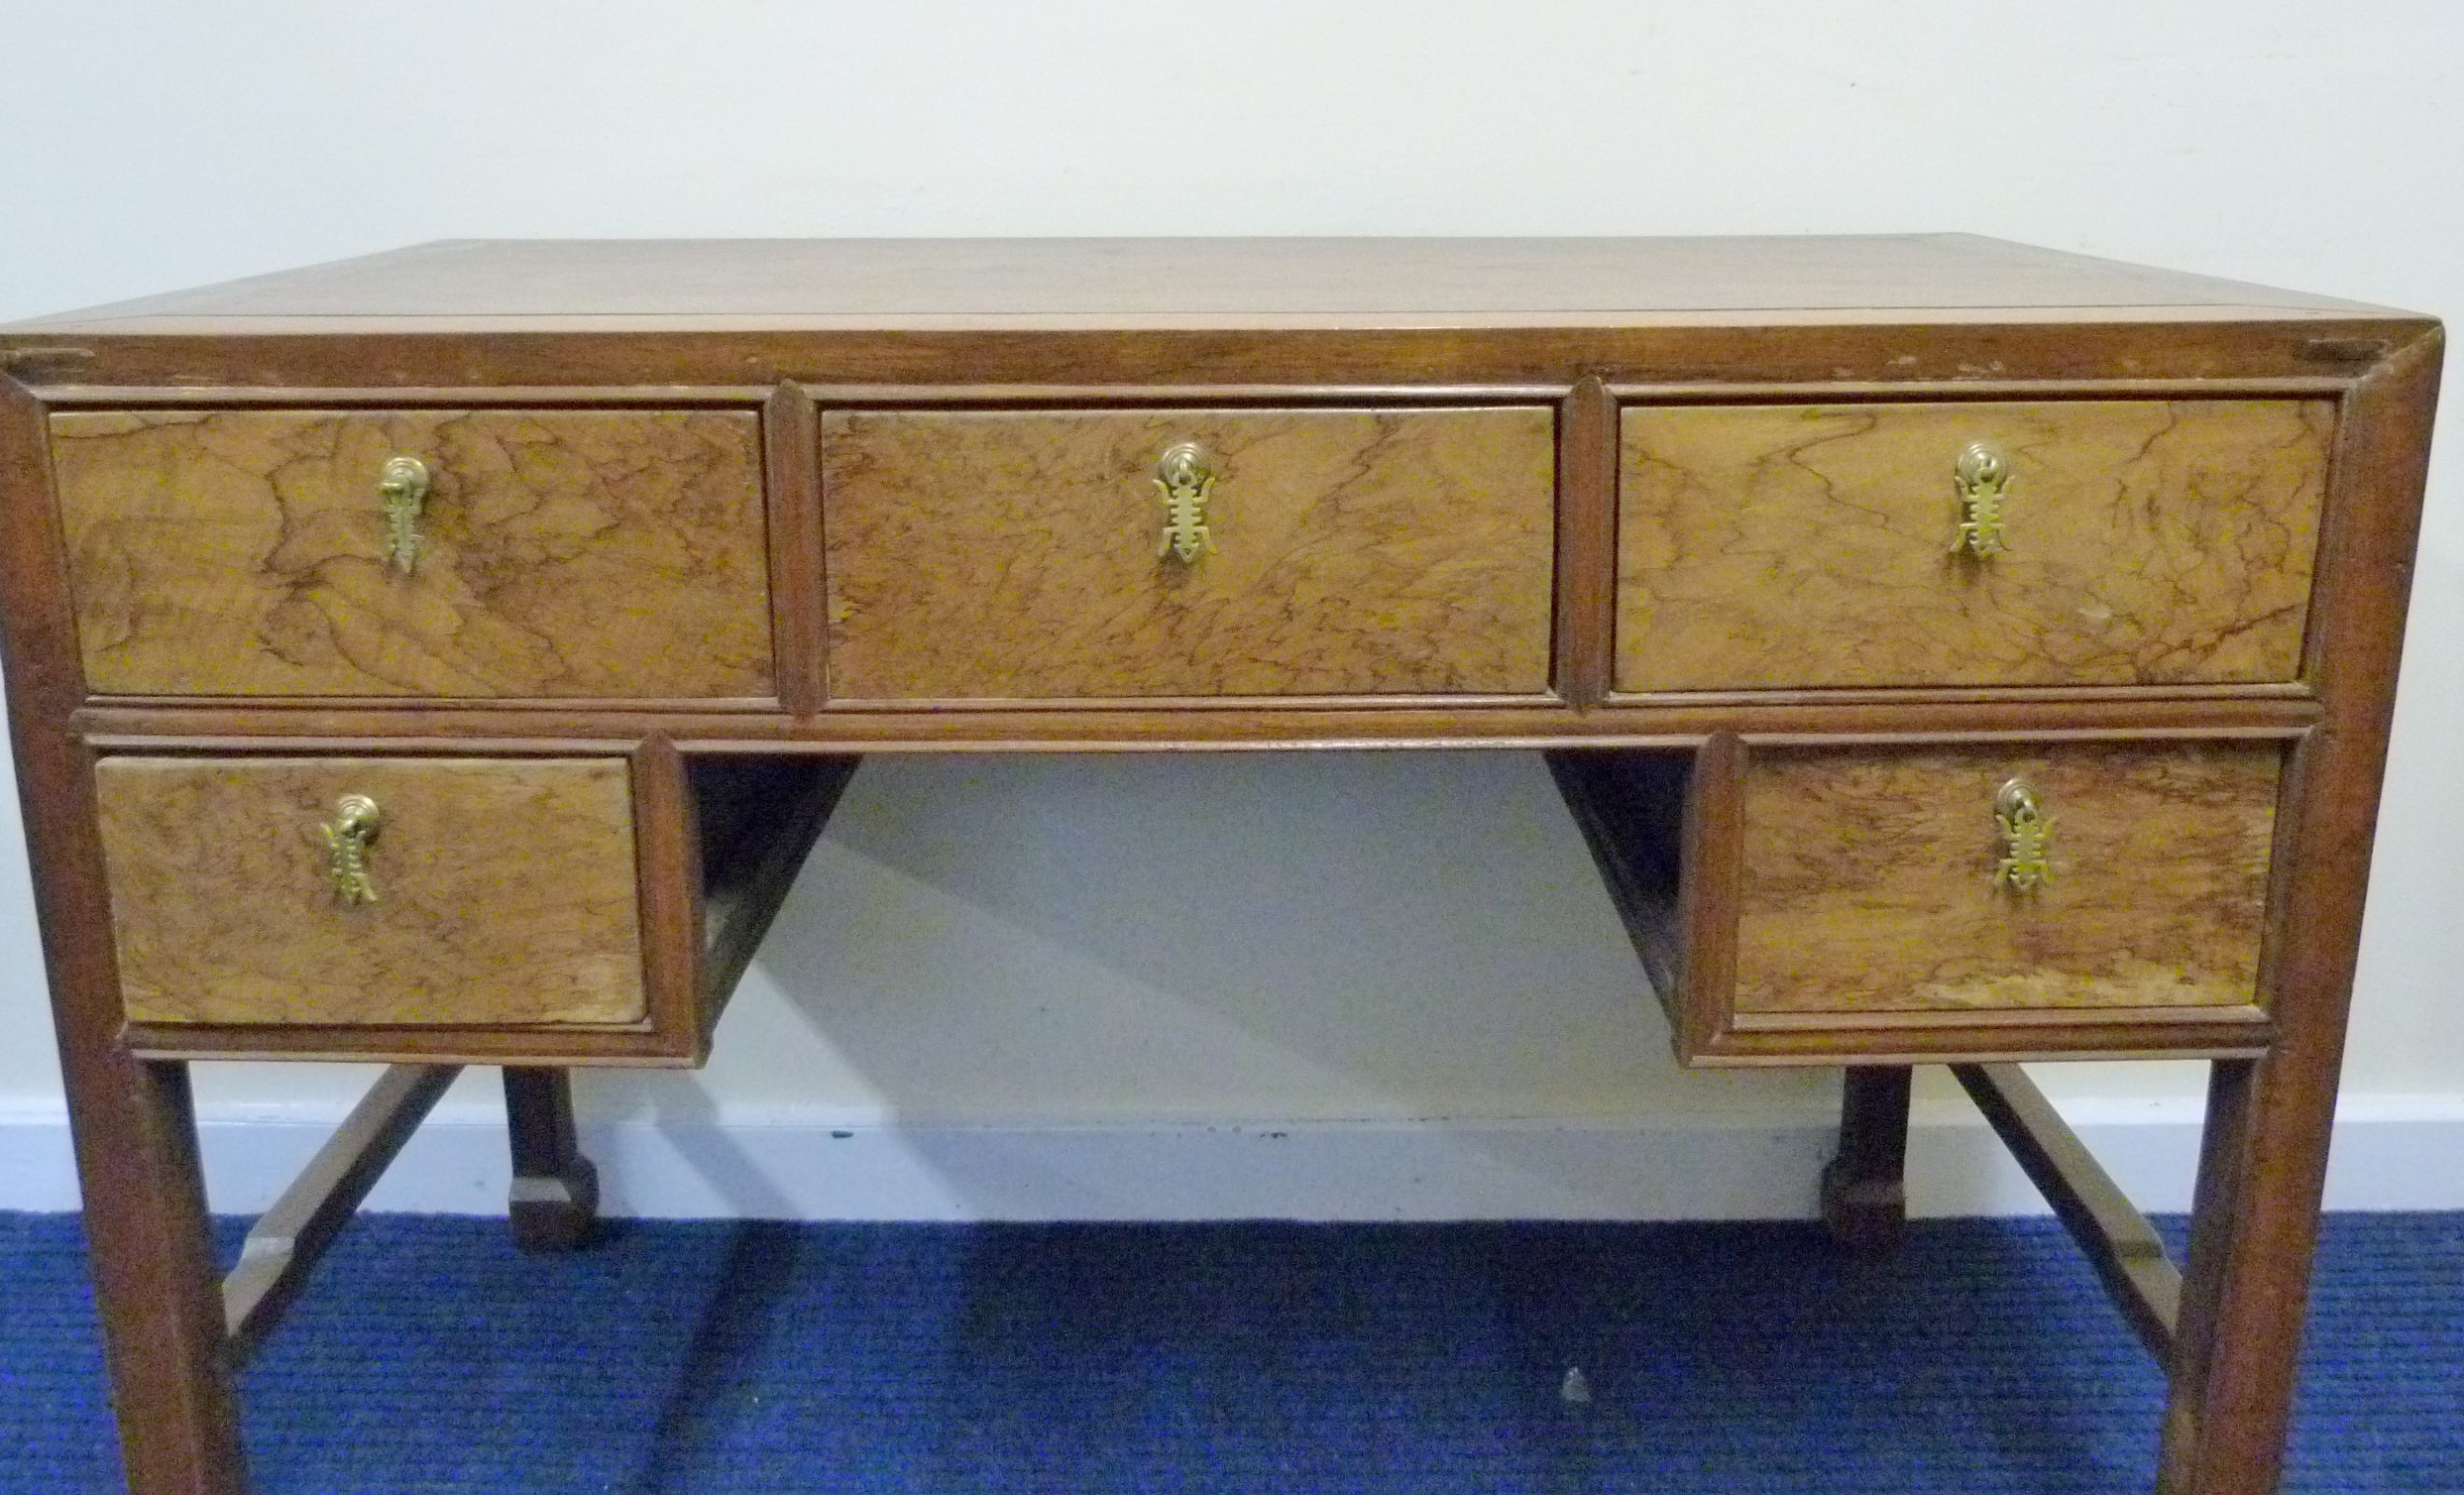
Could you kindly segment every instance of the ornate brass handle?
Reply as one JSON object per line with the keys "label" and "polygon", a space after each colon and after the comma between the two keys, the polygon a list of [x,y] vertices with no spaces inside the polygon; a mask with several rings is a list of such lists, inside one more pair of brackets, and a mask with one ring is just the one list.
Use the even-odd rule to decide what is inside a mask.
{"label": "ornate brass handle", "polygon": [[346,906],[378,902],[368,863],[368,852],[381,827],[383,815],[376,801],[365,794],[343,794],[334,805],[335,819],[320,826],[329,857],[328,872],[335,898]]}
{"label": "ornate brass handle", "polygon": [[1159,461],[1155,483],[1167,515],[1157,557],[1169,554],[1189,565],[1216,549],[1205,515],[1220,468],[1213,457],[1193,442],[1179,442],[1167,449]]}
{"label": "ornate brass handle", "polygon": [[2033,892],[2051,880],[2050,840],[2055,821],[2043,814],[2039,796],[2034,788],[2022,778],[2012,778],[2000,786],[1995,799],[1995,823],[2003,851],[1993,874],[1996,884],[2015,893]]}
{"label": "ornate brass handle", "polygon": [[427,466],[414,456],[394,456],[387,461],[381,471],[378,492],[387,520],[386,556],[393,569],[404,575],[410,575],[425,544],[417,526],[431,483]]}
{"label": "ornate brass handle", "polygon": [[2010,476],[2007,461],[1996,451],[1982,443],[1972,443],[1962,451],[1956,464],[1955,483],[1961,512],[1952,549],[1955,554],[1963,551],[1981,559],[2003,552],[2003,507],[2007,499]]}

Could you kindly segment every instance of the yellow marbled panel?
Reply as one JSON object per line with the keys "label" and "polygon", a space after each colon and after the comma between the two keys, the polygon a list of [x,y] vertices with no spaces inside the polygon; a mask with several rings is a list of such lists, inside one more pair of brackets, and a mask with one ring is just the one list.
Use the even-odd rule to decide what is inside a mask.
{"label": "yellow marbled panel", "polygon": [[[2133,745],[1833,750],[1754,749],[1745,772],[1736,1009],[1740,1012],[2235,1005],[2254,1001],[2282,748],[2277,743]],[[2051,824],[2052,880],[2033,892],[2015,893],[1994,882],[2002,846],[1993,815],[1997,787],[2015,775],[2035,786]]]}
{"label": "yellow marbled panel", "polygon": [[[171,758],[112,756],[97,763],[97,790],[124,1008],[133,1021],[265,1024],[627,1024],[645,1014],[628,767],[622,759]],[[384,818],[367,860],[377,902],[346,905],[335,896],[321,828],[348,792],[375,798]]]}
{"label": "yellow marbled panel", "polygon": [[[84,668],[91,689],[103,694],[500,697],[765,697],[773,690],[758,416],[748,411],[493,410],[67,412],[52,416],[53,445]],[[410,576],[388,568],[378,475],[392,455],[419,457],[433,476],[420,526],[425,545]]]}
{"label": "yellow marbled panel", "polygon": [[[826,413],[822,438],[834,696],[882,699],[1540,692],[1548,685],[1553,532],[1554,414],[1549,408]],[[1207,516],[1216,549],[1190,564],[1158,553],[1166,517],[1154,481],[1157,458],[1179,441],[1197,441],[1222,464]]]}
{"label": "yellow marbled panel", "polygon": [[[1622,691],[1834,687],[2287,681],[2296,676],[2336,407],[2325,401],[2181,400],[2176,401],[1629,407],[1624,412],[1615,687]],[[1983,559],[1952,551],[1960,516],[1954,469],[1971,441],[1998,449],[2010,466],[2004,553]]]}

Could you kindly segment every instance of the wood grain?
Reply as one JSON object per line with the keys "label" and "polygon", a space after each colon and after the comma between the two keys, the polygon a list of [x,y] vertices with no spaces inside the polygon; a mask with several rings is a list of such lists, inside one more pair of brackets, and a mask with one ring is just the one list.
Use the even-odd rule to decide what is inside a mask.
{"label": "wood grain", "polygon": [[773,667],[778,705],[799,716],[819,708],[826,695],[822,603],[824,558],[820,533],[817,415],[811,397],[798,385],[780,385],[765,401],[761,421],[767,491],[768,552]]}
{"label": "wood grain", "polygon": [[933,404],[988,396],[1055,407],[1141,397],[1180,404],[1273,388],[1282,398],[1413,399],[1431,391],[1486,390],[1473,403],[1536,384],[1544,397],[1595,375],[1623,397],[1832,400],[1839,398],[2071,398],[2092,391],[2110,396],[2333,393],[2435,324],[2418,317],[2241,312],[2208,320],[2135,314],[1914,313],[1679,314],[1644,321],[1555,325],[1503,317],[1476,327],[1172,329],[943,330],[929,319],[870,329],[680,325],[616,330],[587,320],[525,338],[504,338],[484,321],[438,320],[407,327],[373,322],[346,338],[331,320],[290,331],[255,324],[240,338],[211,331],[136,334],[0,331],[0,362],[56,405],[100,408],[334,404],[760,402],[780,381],[805,385],[822,403]]}
{"label": "wood grain", "polygon": [[[1738,906],[1742,856],[1743,774],[1747,748],[1735,729],[1712,732],[1697,753],[1681,804],[1679,915],[1683,929],[1682,981],[1672,1008],[1671,1041],[1681,1062],[1690,1064],[1710,1048],[1731,1011],[1737,958]],[[1842,1057],[1856,1052],[1850,1045],[1834,1045],[1833,1054]]]}
{"label": "wood grain", "polygon": [[750,750],[757,746],[812,751],[1106,749],[1171,750],[1280,744],[1328,747],[1687,746],[1721,729],[1768,738],[1891,739],[2025,736],[2296,735],[2321,720],[2317,704],[2295,693],[2241,696],[2135,694],[2113,687],[2111,700],[2080,699],[2082,691],[2030,699],[1978,695],[1823,701],[1781,694],[1748,701],[1653,700],[1579,712],[1558,703],[1437,697],[1230,699],[1175,697],[1098,710],[1081,704],[923,703],[893,709],[852,705],[803,720],[765,712],[611,710],[569,715],[549,709],[434,707],[412,714],[367,707],[283,710],[171,703],[95,706],[75,711],[72,724],[99,743],[128,748],[153,741],[247,751],[273,740],[322,749],[383,738],[536,745],[630,739],[665,730],[684,750]]}
{"label": "wood grain", "polygon": [[1560,698],[1581,711],[1598,707],[1609,693],[1616,605],[1614,501],[1619,439],[1617,402],[1595,375],[1579,381],[1562,402],[1559,417],[1555,669],[1555,689]]}
{"label": "wood grain", "polygon": [[708,1056],[700,981],[704,913],[698,851],[701,836],[685,760],[670,737],[654,728],[636,744],[630,761],[642,966],[648,988],[646,1029],[670,1040],[666,1047],[698,1064]]}
{"label": "wood grain", "polygon": [[[1739,1013],[2245,1005],[2258,999],[2257,971],[2283,749],[2272,744],[2072,745],[2050,749],[1753,751],[1745,771],[1735,1007]],[[2024,895],[1999,888],[1991,877],[2001,849],[1992,814],[1997,786],[2016,775],[2035,785],[2052,826],[2052,881]]]}
{"label": "wood grain", "polygon": [[[91,690],[106,694],[505,697],[769,697],[772,685],[758,416],[746,410],[66,411],[51,418],[60,506],[70,556],[82,661]],[[393,454],[419,456],[434,476],[420,527],[427,547],[408,578],[387,567],[376,474]]]}
{"label": "wood grain", "polygon": [[2355,311],[2355,303],[1960,234],[1845,236],[1600,238],[1357,238],[533,240],[440,242],[40,319],[26,326],[66,331],[152,330],[228,320],[491,321],[537,328],[576,318],[684,324],[1065,325],[1303,324],[1311,318],[1417,326],[1484,317],[1599,324],[1641,313],[1822,311],[1836,318],[1886,308],[2035,310],[2074,321],[2102,309]]}
{"label": "wood grain", "polygon": [[[188,758],[118,756],[99,760],[96,781],[124,1010],[133,1021],[249,1024],[622,1024],[642,1020],[645,1004],[628,768],[622,759]],[[345,792],[375,797],[385,817],[368,859],[380,901],[346,906],[335,898],[319,829]]]}
{"label": "wood grain", "polygon": [[[823,433],[833,695],[872,699],[1541,692],[1549,685],[1554,419],[1548,407],[1481,409],[827,412]],[[1162,451],[1184,439],[1204,445],[1222,466],[1208,516],[1217,550],[1189,564],[1157,553],[1165,516],[1152,478]]]}
{"label": "wood grain", "polygon": [[[2297,673],[2335,406],[2326,401],[2179,400],[2130,402],[1629,407],[1624,412],[1616,681],[1619,691],[1878,686],[2288,681]],[[1982,560],[1950,550],[1958,514],[1952,469],[1971,441],[1993,445],[2012,465],[2005,553]]]}

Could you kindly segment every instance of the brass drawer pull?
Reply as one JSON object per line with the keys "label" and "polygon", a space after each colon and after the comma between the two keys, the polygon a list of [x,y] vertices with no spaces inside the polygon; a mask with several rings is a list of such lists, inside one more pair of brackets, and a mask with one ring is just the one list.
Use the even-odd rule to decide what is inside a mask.
{"label": "brass drawer pull", "polygon": [[354,793],[342,795],[335,803],[335,819],[320,827],[329,856],[329,877],[336,900],[346,906],[378,902],[368,863],[368,851],[382,825],[382,813],[376,801],[368,795]]}
{"label": "brass drawer pull", "polygon": [[2004,551],[2002,508],[2007,500],[2010,475],[2007,462],[1999,453],[1982,443],[1972,443],[1962,451],[1956,466],[1955,485],[1959,496],[1960,517],[1951,549],[1955,554],[1964,551],[1981,560]]}
{"label": "brass drawer pull", "polygon": [[381,471],[378,492],[387,521],[386,554],[392,569],[406,576],[412,572],[425,543],[417,528],[431,483],[427,466],[414,456],[394,456],[387,461]]}
{"label": "brass drawer pull", "polygon": [[2055,821],[2043,815],[2038,793],[2022,778],[2013,778],[2002,784],[1996,795],[1994,819],[2003,851],[1993,874],[1996,884],[2015,893],[2033,892],[2051,880],[2050,840]]}
{"label": "brass drawer pull", "polygon": [[1167,449],[1159,461],[1155,481],[1167,517],[1157,556],[1171,555],[1189,565],[1216,548],[1205,515],[1220,470],[1214,458],[1193,442],[1179,442]]}

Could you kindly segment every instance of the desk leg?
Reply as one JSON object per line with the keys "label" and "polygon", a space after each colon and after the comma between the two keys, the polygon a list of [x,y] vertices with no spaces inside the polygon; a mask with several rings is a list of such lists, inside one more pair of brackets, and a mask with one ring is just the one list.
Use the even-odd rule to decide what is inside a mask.
{"label": "desk leg", "polygon": [[2219,1062],[2213,1065],[2180,1320],[2174,1348],[2158,1487],[2162,1495],[2254,1495],[2277,1489],[2304,1326],[2310,1264],[2316,1237],[2334,1080],[2306,1082],[2282,1053],[2267,1060]]}
{"label": "desk leg", "polygon": [[225,1324],[219,1278],[214,1268],[186,1064],[68,1053],[87,1234],[125,1469],[131,1495],[244,1495],[247,1481],[224,1338]]}
{"label": "desk leg", "polygon": [[2303,669],[2326,714],[2293,750],[2273,865],[2279,869],[2265,957],[2275,1033],[2266,1058],[2213,1065],[2157,1487],[2165,1495],[2262,1495],[2277,1488],[2300,1344],[2376,819],[2442,343],[2435,332],[2395,351],[2344,395]]}
{"label": "desk leg", "polygon": [[599,1193],[595,1165],[579,1151],[572,1106],[568,1070],[507,1067],[504,1074],[513,1170],[508,1215],[514,1240],[528,1250],[568,1250],[584,1244],[594,1231]]}
{"label": "desk leg", "polygon": [[1845,1073],[1839,1149],[1821,1177],[1821,1208],[1824,1221],[1838,1242],[1856,1250],[1886,1249],[1896,1243],[1907,1217],[1904,1178],[1912,1074],[1908,1066],[1850,1067]]}

